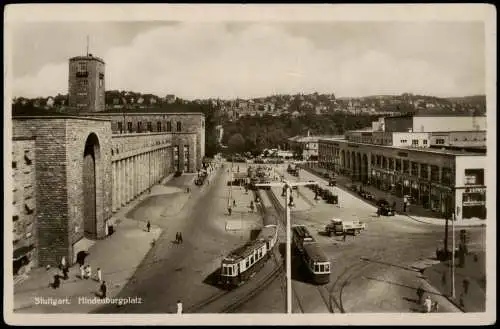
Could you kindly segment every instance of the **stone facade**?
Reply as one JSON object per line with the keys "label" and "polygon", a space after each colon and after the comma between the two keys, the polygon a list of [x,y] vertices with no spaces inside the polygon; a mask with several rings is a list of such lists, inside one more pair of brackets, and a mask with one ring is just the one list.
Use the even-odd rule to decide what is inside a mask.
{"label": "stone facade", "polygon": [[[171,135],[172,145],[178,146],[181,151],[186,144],[189,148],[189,159],[188,172],[196,172],[202,168],[202,161],[205,154],[205,115],[202,113],[144,113],[112,113],[102,112],[98,113],[87,114],[94,117],[111,120],[111,126],[113,134],[162,133]],[[183,162],[181,167],[184,168]]]}
{"label": "stone facade", "polygon": [[74,57],[69,60],[69,79],[68,83],[69,95],[69,106],[80,109],[83,112],[94,112],[103,111],[105,107],[105,64],[103,60],[90,54],[87,56],[80,56]]}
{"label": "stone facade", "polygon": [[12,150],[12,175],[13,179],[12,190],[12,214],[13,232],[14,274],[21,274],[32,266],[37,266],[36,215],[36,188],[35,169],[36,165],[35,160],[35,139],[32,137],[17,137],[13,139]]}
{"label": "stone facade", "polygon": [[[75,116],[65,116],[13,117],[14,150],[13,161],[17,167],[25,151],[31,152],[33,163],[28,175],[20,176],[20,169],[13,169],[16,202],[20,202],[19,192],[22,186],[32,186],[32,202],[35,214],[30,222],[29,217],[23,218],[23,229],[16,230],[15,238],[32,230],[33,262],[40,266],[57,265],[64,255],[69,262],[75,261],[76,253],[81,250],[80,243],[84,238],[103,239],[109,234],[108,227],[113,224],[111,215],[136,198],[162,179],[176,170],[174,158],[174,147],[180,149],[179,166],[189,172],[196,172],[201,166],[204,149],[204,115],[178,114],[168,117],[175,123],[172,128],[177,130],[177,122],[181,122],[179,131],[117,133],[117,123],[116,116],[95,115],[91,117]],[[150,115],[132,116],[135,122],[158,120],[158,114]],[[21,208],[15,207],[15,212],[20,213]],[[19,216],[13,220],[21,222]]]}

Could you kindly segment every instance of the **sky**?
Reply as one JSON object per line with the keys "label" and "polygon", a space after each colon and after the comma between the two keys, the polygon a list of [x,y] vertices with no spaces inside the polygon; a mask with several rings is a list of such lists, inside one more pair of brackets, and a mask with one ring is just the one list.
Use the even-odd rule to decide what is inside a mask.
{"label": "sky", "polygon": [[483,22],[354,22],[244,22],[146,21],[142,22],[43,22],[17,23],[12,26],[12,87],[14,96],[35,97],[68,93],[68,58],[86,54],[86,40],[88,34],[90,53],[106,61],[106,90],[127,90],[164,96],[169,93],[185,99],[221,98],[225,99],[258,97],[279,94],[312,93],[333,93],[338,97],[356,97],[373,95],[410,93],[449,97],[485,94],[485,35]]}

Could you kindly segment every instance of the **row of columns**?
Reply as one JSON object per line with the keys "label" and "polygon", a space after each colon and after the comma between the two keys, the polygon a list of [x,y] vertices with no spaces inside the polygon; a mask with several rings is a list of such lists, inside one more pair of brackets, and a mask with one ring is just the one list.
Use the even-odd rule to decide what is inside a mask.
{"label": "row of columns", "polygon": [[169,173],[170,162],[168,153],[170,149],[167,147],[149,151],[118,160],[112,162],[112,211],[115,212],[158,182]]}

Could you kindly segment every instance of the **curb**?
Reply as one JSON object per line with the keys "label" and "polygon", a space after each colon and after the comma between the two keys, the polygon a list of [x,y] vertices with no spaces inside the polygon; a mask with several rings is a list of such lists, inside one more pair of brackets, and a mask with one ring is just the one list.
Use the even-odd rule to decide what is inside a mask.
{"label": "curb", "polygon": [[[419,219],[409,215],[404,215],[407,217],[415,221],[426,224],[430,225],[441,226],[445,226],[445,223],[441,224],[442,223],[434,223]],[[455,227],[462,227],[460,228],[469,227],[486,227],[486,223],[477,223],[479,224],[469,225],[459,224],[455,224]],[[450,225],[451,227],[451,224]]]}

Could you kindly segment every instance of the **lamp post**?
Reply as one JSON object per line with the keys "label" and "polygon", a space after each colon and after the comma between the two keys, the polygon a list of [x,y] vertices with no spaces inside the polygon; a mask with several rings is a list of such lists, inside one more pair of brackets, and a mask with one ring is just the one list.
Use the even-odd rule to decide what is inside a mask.
{"label": "lamp post", "polygon": [[455,298],[455,217],[455,210],[453,210],[452,213],[452,255],[451,278],[452,280],[451,285],[451,294],[452,298]]}
{"label": "lamp post", "polygon": [[291,276],[291,222],[290,203],[290,199],[292,188],[295,186],[318,185],[318,183],[313,181],[309,182],[291,182],[284,180],[281,182],[267,183],[263,183],[255,184],[255,186],[270,187],[282,187],[285,191],[286,195],[285,204],[286,228],[286,234],[287,238],[286,245],[286,262],[287,284],[287,313],[290,314],[292,313],[292,299]]}

